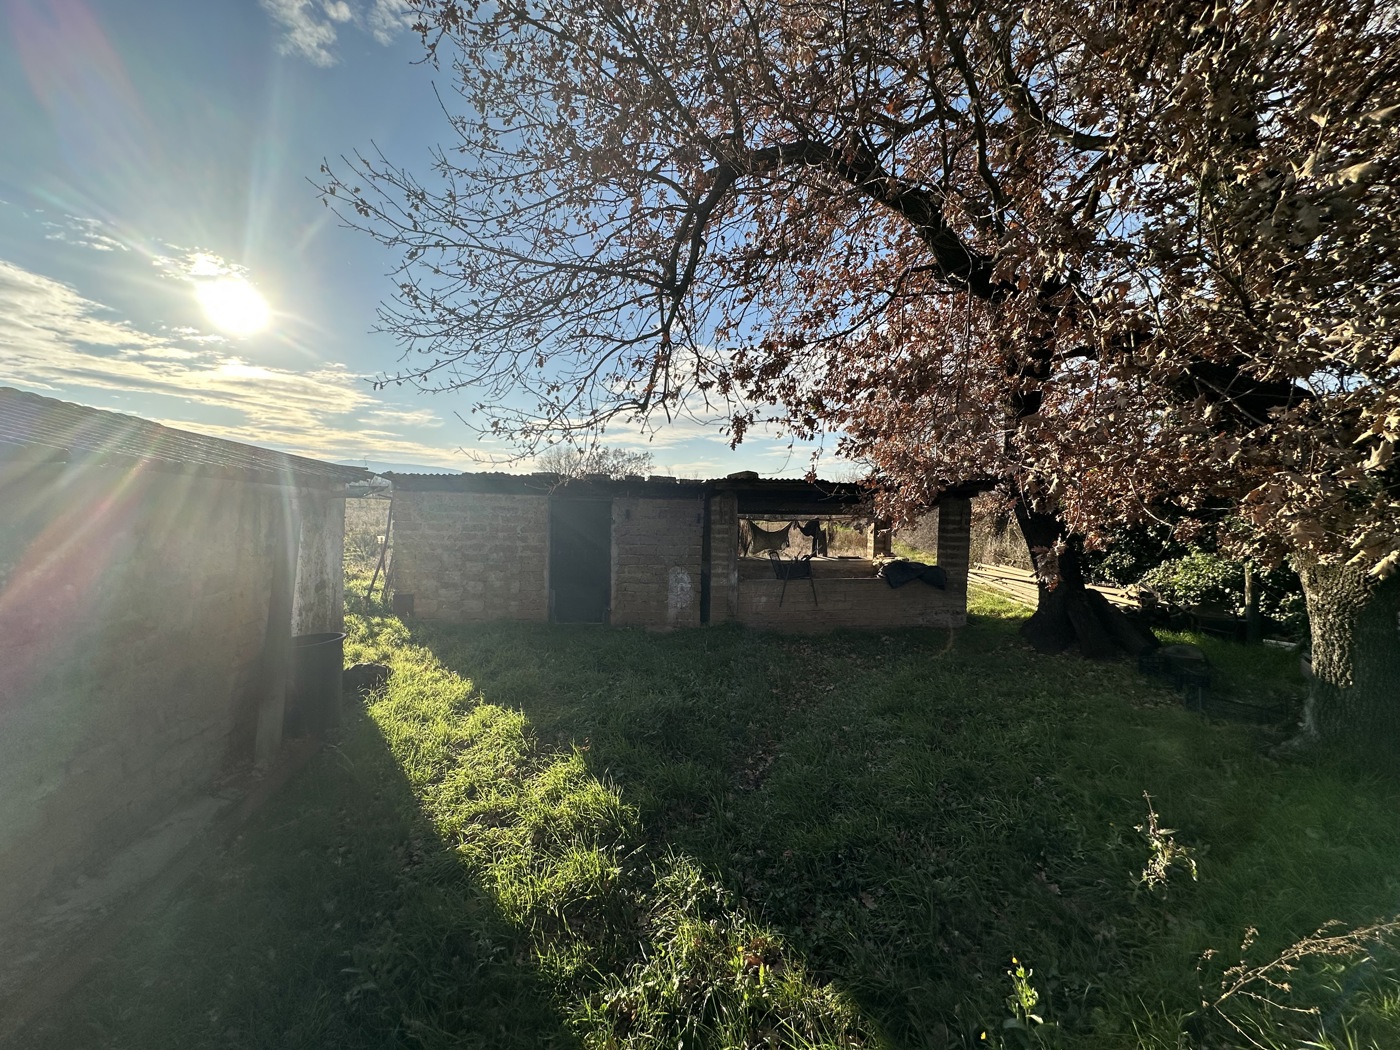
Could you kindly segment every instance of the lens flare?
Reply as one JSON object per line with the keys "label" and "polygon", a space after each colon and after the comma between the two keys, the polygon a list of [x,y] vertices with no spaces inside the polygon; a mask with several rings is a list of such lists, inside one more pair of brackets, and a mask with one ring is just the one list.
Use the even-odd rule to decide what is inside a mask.
{"label": "lens flare", "polygon": [[209,321],[224,332],[238,337],[249,336],[267,327],[271,319],[271,311],[265,299],[246,279],[236,276],[226,276],[215,279],[196,281],[195,294]]}

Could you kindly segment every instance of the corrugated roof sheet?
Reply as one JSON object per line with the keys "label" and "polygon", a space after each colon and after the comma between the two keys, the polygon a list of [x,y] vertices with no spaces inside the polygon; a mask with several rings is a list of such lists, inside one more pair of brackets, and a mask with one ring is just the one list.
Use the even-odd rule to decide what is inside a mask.
{"label": "corrugated roof sheet", "polygon": [[[867,505],[873,497],[873,490],[860,483],[761,478],[749,471],[711,480],[680,480],[670,477],[630,477],[616,479],[595,475],[570,480],[553,473],[511,474],[491,472],[451,474],[420,474],[385,472],[396,490],[485,493],[509,495],[550,495],[560,498],[608,498],[616,496],[669,499],[698,496],[708,492],[733,494],[737,499],[741,513],[772,513],[845,514]],[[940,497],[972,496],[991,487],[991,482],[975,482],[947,487]]]}
{"label": "corrugated roof sheet", "polygon": [[142,418],[70,403],[7,387],[0,387],[0,444],[63,463],[78,460],[119,463],[145,462],[161,467],[217,476],[278,482],[283,484],[320,486],[346,483],[367,478],[371,472],[359,467],[344,466],[172,428]]}

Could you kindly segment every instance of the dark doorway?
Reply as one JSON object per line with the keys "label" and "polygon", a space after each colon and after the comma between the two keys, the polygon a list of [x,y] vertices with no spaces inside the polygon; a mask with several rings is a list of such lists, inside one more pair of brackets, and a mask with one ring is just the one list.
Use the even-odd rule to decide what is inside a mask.
{"label": "dark doorway", "polygon": [[606,623],[610,601],[611,549],[611,502],[604,500],[553,499],[550,508],[550,552],[551,618],[556,623]]}

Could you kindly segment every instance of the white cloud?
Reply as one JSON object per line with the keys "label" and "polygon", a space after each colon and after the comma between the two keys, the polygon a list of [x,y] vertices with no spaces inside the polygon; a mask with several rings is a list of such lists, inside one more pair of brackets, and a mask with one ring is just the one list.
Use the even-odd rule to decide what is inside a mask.
{"label": "white cloud", "polygon": [[247,268],[203,249],[188,249],[168,244],[161,244],[162,249],[170,254],[150,254],[150,262],[161,277],[176,281],[210,279],[233,277],[249,278],[250,274]]}
{"label": "white cloud", "polygon": [[[69,399],[77,397],[98,407],[115,407],[115,395],[143,395],[157,399],[167,412],[151,415],[160,423],[331,460],[393,459],[462,467],[462,458],[440,446],[415,439],[411,431],[428,423],[424,409],[381,404],[364,378],[334,364],[303,373],[231,355],[226,345],[193,340],[184,329],[149,332],[113,315],[112,310],[82,295],[70,286],[0,259],[0,345],[6,349],[6,383]],[[232,412],[234,423],[210,423],[212,415]]]}
{"label": "white cloud", "polygon": [[367,17],[368,27],[377,42],[387,46],[404,30],[412,24],[413,18],[406,0],[375,0]]}
{"label": "white cloud", "polygon": [[283,36],[278,45],[279,52],[288,55],[299,55],[317,66],[328,67],[336,63],[337,58],[332,49],[337,40],[337,34],[332,22],[318,19],[315,5],[309,0],[261,0],[262,6],[283,29]]}
{"label": "white cloud", "polygon": [[45,239],[105,252],[129,250],[127,245],[103,231],[108,228],[98,220],[65,215],[62,222],[43,221]]}
{"label": "white cloud", "polygon": [[338,25],[352,25],[368,33],[381,45],[389,45],[413,22],[406,0],[372,0],[367,4],[353,5],[346,0],[260,0],[263,7],[283,32],[277,47],[280,53],[300,56],[320,67],[328,67],[337,63]]}
{"label": "white cloud", "polygon": [[400,426],[405,425],[432,427],[440,427],[444,424],[438,414],[428,409],[410,409],[394,407],[370,410],[363,415],[367,420],[378,422],[386,422]]}

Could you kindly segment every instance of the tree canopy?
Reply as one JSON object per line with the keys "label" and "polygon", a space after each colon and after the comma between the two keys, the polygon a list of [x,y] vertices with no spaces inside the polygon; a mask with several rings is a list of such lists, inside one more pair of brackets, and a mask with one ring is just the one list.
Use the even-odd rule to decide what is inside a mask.
{"label": "tree canopy", "polygon": [[704,399],[728,411],[736,440],[765,411],[800,433],[839,431],[844,453],[868,458],[916,499],[950,480],[1014,477],[1025,491],[1050,493],[1080,533],[1139,516],[1163,493],[1188,503],[1227,495],[1289,548],[1352,555],[1388,569],[1400,560],[1393,450],[1400,431],[1396,168],[1400,29],[1392,6],[1320,0],[1152,6],[1059,2],[680,2],[467,5],[417,0],[418,27],[435,61],[451,61],[461,108],[450,113],[458,140],[438,151],[432,180],[369,157],[325,188],[350,198],[363,224],[404,253],[398,295],[383,320],[412,350],[401,377],[484,389],[483,411],[523,389],[534,398],[517,412],[498,409],[486,423],[522,439],[623,414],[685,409]]}
{"label": "tree canopy", "polygon": [[837,433],[841,454],[870,461],[906,504],[928,501],[949,483],[981,479],[1009,483],[1029,507],[1050,508],[1090,544],[1168,500],[1181,518],[1227,511],[1249,524],[1237,537],[1258,552],[1385,577],[1400,566],[1400,349],[1400,197],[1400,10],[1383,0],[1176,0],[1156,5],[1068,0],[584,0],[566,5],[412,0],[429,58],[451,68],[459,102],[447,104],[454,134],[423,179],[375,154],[325,172],[325,194],[349,203],[348,219],[403,253],[397,293],[382,321],[407,347],[400,380],[478,389],[486,426],[523,441],[624,416],[722,410],[737,442],[759,418],[776,418],[798,436]]}

